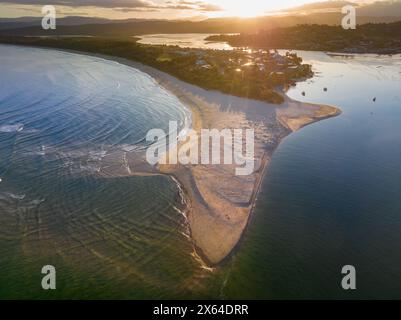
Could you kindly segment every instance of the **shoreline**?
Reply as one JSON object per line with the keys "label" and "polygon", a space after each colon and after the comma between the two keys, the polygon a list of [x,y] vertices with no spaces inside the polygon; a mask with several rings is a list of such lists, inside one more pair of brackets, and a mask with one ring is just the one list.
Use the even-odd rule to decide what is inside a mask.
{"label": "shoreline", "polygon": [[256,205],[256,200],[274,152],[285,137],[312,123],[340,115],[342,111],[336,107],[301,102],[290,99],[283,91],[285,102],[279,105],[237,97],[214,91],[208,91],[182,81],[168,74],[149,66],[123,58],[72,50],[38,47],[47,50],[56,50],[64,52],[85,55],[119,63],[143,72],[152,78],[163,88],[178,98],[181,103],[192,112],[192,127],[197,133],[201,129],[214,128],[218,129],[227,128],[235,129],[250,128],[255,129],[255,170],[251,176],[238,177],[233,174],[233,166],[193,165],[159,165],[150,169],[143,169],[144,174],[152,173],[170,176],[179,183],[186,198],[188,224],[191,238],[196,254],[209,266],[215,266],[227,260],[238,247],[247,228]]}
{"label": "shoreline", "polygon": [[[256,176],[256,180],[253,184],[246,216],[242,225],[236,229],[237,235],[235,241],[230,241],[229,245],[217,254],[210,254],[207,243],[206,245],[200,240],[205,236],[199,236],[199,232],[194,233],[194,229],[198,228],[195,216],[201,212],[192,206],[198,202],[197,196],[193,194],[193,186],[191,182],[185,182],[186,178],[182,177],[183,169],[159,168],[162,173],[172,176],[183,187],[183,191],[189,201],[188,208],[188,221],[191,239],[197,254],[209,267],[217,266],[223,263],[232,256],[238,247],[248,226],[254,210],[255,210],[257,198],[268,169],[272,155],[284,138],[292,133],[297,131],[310,124],[340,115],[342,111],[336,107],[319,104],[304,103],[290,99],[283,91],[285,98],[285,104],[290,106],[284,110],[278,110],[277,119],[281,125],[285,126],[288,132],[279,139],[271,152],[263,151],[259,168],[255,170]],[[139,70],[154,78],[160,86],[174,95],[192,112],[192,128],[196,131],[206,127],[202,125],[209,121],[202,110],[201,102],[197,101],[198,99],[202,100],[202,94],[198,97],[192,92],[188,92],[184,86],[195,87],[180,80],[170,75],[149,66],[122,58],[102,55],[95,55],[89,54],[89,55],[117,62]],[[314,109],[312,114],[309,112],[293,117],[293,109],[302,109],[306,107]],[[269,106],[275,109],[281,109],[281,105],[275,105],[263,102],[252,100],[259,104]],[[205,235],[213,237],[208,230],[208,223],[201,229]],[[211,92],[218,95],[228,96],[229,95],[217,92]],[[232,96],[233,99],[244,100],[250,99],[238,98]],[[295,126],[291,123],[295,121]]]}

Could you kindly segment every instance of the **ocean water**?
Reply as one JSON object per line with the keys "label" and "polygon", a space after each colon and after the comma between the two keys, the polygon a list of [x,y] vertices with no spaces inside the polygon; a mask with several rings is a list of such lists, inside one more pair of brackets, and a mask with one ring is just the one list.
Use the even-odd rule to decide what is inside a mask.
{"label": "ocean water", "polygon": [[[172,291],[182,292],[182,282],[202,269],[192,254],[193,248],[187,236],[188,232],[185,219],[179,209],[181,200],[177,186],[169,177],[136,177],[101,175],[102,162],[110,153],[119,151],[122,156],[127,152],[146,146],[145,136],[149,129],[160,128],[167,131],[169,120],[178,120],[182,129],[188,122],[189,112],[176,97],[163,89],[151,78],[144,73],[117,63],[97,58],[55,51],[2,45],[0,49],[0,261],[0,298],[121,298],[162,297]],[[48,264],[55,265],[57,272],[58,290],[52,293],[41,290],[41,268]]]}
{"label": "ocean water", "polygon": [[[143,177],[101,176],[98,171],[103,159],[114,150],[130,151],[143,147],[146,131],[154,127],[167,128],[169,119],[177,119],[184,127],[188,113],[176,98],[161,88],[147,75],[116,63],[90,57],[48,50],[6,46],[0,46],[0,237],[0,298],[33,298],[37,299],[72,298],[115,298],[119,299],[162,298],[401,298],[401,57],[353,56],[329,56],[323,53],[299,52],[305,61],[313,64],[317,76],[298,85],[287,93],[295,99],[339,106],[343,112],[341,116],[313,124],[286,138],[275,153],[262,187],[248,228],[234,256],[222,266],[212,269],[203,267],[193,250],[184,217],[179,209],[181,200],[176,184],[167,177]],[[347,264],[355,265],[357,272],[357,290],[350,292],[341,290],[341,267]],[[41,268],[48,263],[57,268],[57,290],[49,292],[41,290]]]}
{"label": "ocean water", "polygon": [[[232,298],[293,298],[297,299],[314,298],[322,299],[341,298],[401,298],[401,56],[331,56],[318,52],[299,52],[305,62],[312,64],[316,74],[314,78],[298,84],[288,92],[289,96],[297,100],[334,105],[342,108],[343,114],[338,117],[315,123],[287,137],[275,153],[257,201],[257,206],[241,247],[229,267],[230,276],[224,289],[224,296]],[[357,291],[344,291],[341,287],[343,265],[355,265]]]}

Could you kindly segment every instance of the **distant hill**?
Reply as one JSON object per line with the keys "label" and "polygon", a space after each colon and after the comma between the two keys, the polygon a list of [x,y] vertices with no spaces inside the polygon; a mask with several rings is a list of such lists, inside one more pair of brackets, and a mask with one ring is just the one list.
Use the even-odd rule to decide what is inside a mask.
{"label": "distant hill", "polygon": [[[302,24],[317,24],[340,25],[342,17],[341,13],[335,12],[329,13],[320,13],[305,15],[268,16],[252,18],[229,18],[209,19],[201,21],[143,20],[132,19],[123,21],[92,18],[71,17],[59,19],[56,30],[43,30],[41,27],[41,20],[37,18],[31,20],[11,21],[4,21],[4,19],[0,19],[0,34],[5,35],[35,36],[50,35],[82,35],[116,37],[127,37],[145,34],[172,33],[250,33],[282,27],[287,27]],[[374,23],[385,23],[394,22],[400,20],[401,18],[396,16],[358,16],[357,24]]]}
{"label": "distant hill", "polygon": [[[102,18],[84,17],[76,16],[70,16],[66,17],[57,19],[57,26],[77,26],[91,24],[91,25],[96,24],[100,25],[109,24],[131,23],[140,22],[138,21],[146,22],[144,21],[150,22],[156,20],[136,19],[117,20],[113,20]],[[21,17],[19,18],[0,18],[0,30],[11,29],[16,29],[34,27],[40,26],[42,18],[40,17]]]}
{"label": "distant hill", "polygon": [[[11,29],[24,28],[31,27],[40,26],[42,18],[40,17],[22,17],[20,18],[0,18],[0,30]],[[77,25],[81,25],[90,23],[94,23],[98,24],[109,23],[113,21],[107,19],[93,18],[81,17],[69,16],[71,17],[62,18],[58,19],[58,24],[66,26]]]}
{"label": "distant hill", "polygon": [[350,1],[338,0],[332,0],[328,1],[324,1],[306,4],[296,7],[285,10],[288,13],[295,12],[301,14],[307,13],[308,14],[321,12],[320,13],[334,12],[335,11],[340,12],[342,7],[346,5],[350,5],[354,6],[357,10],[357,15],[361,17],[387,17],[392,16],[401,18],[401,0],[383,0],[371,2],[361,3],[359,5]]}
{"label": "distant hill", "polygon": [[[144,34],[171,33],[251,33],[278,28],[307,24],[313,24],[340,25],[342,19],[341,8],[345,5],[352,3],[347,0],[334,0],[330,1],[324,1],[308,4],[278,12],[274,15],[251,18],[222,18],[193,21],[175,20],[148,20],[140,19],[114,20],[86,17],[69,17],[57,19],[57,30],[53,31],[41,30],[41,18],[26,17],[15,19],[0,19],[0,34],[32,36],[51,35],[83,35],[117,37],[127,37]],[[357,5],[353,4],[357,10],[357,21],[358,25],[369,23],[389,23],[401,20],[401,0],[390,0],[388,1],[379,1]]]}

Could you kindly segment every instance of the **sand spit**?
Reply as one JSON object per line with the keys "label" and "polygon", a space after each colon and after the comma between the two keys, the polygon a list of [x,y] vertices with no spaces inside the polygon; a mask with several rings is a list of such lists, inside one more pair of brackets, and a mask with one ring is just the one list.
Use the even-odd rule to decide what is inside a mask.
{"label": "sand spit", "polygon": [[221,165],[171,166],[159,166],[161,172],[174,175],[183,185],[190,200],[190,211],[188,216],[192,239],[201,257],[210,265],[216,265],[222,261],[233,251],[245,230],[254,206],[261,183],[269,164],[274,151],[284,137],[311,123],[341,114],[338,108],[327,106],[301,103],[287,98],[285,103],[279,106],[230,96],[216,92],[209,92],[177,80],[152,74],[164,87],[179,97],[182,102],[191,109],[194,115],[194,127],[197,132],[201,128],[232,129],[243,128],[253,128],[255,132],[255,172],[249,176],[235,176],[234,166]]}
{"label": "sand spit", "polygon": [[[187,198],[187,216],[192,240],[198,254],[209,267],[217,265],[230,255],[238,243],[247,225],[254,206],[261,183],[274,151],[284,137],[311,123],[338,115],[342,112],[336,107],[298,102],[287,97],[281,106],[237,97],[214,91],[208,91],[187,83],[154,68],[125,59],[102,55],[88,54],[88,55],[114,61],[137,69],[149,75],[166,89],[178,97],[182,103],[192,111],[192,128],[199,133],[200,129],[242,129],[253,128],[255,132],[255,172],[248,176],[235,176],[235,165],[160,165],[153,167],[147,164],[143,154],[136,152],[107,155],[104,159],[106,164],[102,173],[106,175],[124,175],[163,174],[172,176],[181,184]],[[123,159],[124,165],[112,169],[113,157]],[[84,52],[64,51],[83,54]]]}

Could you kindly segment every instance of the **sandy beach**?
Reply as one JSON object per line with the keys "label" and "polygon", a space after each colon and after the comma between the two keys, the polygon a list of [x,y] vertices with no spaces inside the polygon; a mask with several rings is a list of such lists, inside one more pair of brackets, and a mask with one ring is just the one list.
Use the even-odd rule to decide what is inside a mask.
{"label": "sandy beach", "polygon": [[[208,91],[180,80],[154,68],[126,59],[102,55],[88,54],[87,55],[114,61],[134,68],[147,74],[178,98],[192,113],[192,128],[198,133],[203,129],[254,129],[255,134],[254,165],[254,172],[247,176],[235,176],[236,165],[160,165],[152,166],[147,163],[143,153],[134,152],[124,155],[124,163],[121,167],[121,153],[113,153],[105,156],[102,173],[104,176],[151,175],[169,175],[180,185],[185,197],[185,213],[190,231],[190,236],[197,254],[207,266],[215,266],[223,262],[234,251],[246,228],[256,202],[259,189],[272,157],[273,153],[283,138],[309,124],[338,115],[342,112],[336,107],[298,102],[285,96],[285,103],[278,105],[241,98],[214,91]],[[82,52],[63,50],[67,52],[86,54]],[[129,170],[121,170],[122,166]]]}

